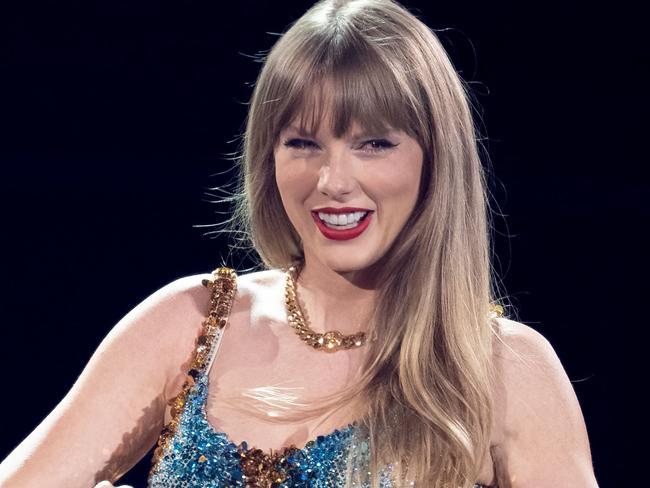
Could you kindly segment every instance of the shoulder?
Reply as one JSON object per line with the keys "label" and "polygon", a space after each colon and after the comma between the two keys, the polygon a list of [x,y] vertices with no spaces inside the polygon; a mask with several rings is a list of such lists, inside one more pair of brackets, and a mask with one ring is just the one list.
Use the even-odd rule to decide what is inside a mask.
{"label": "shoulder", "polygon": [[[165,320],[166,324],[176,328],[189,322],[187,317],[206,316],[210,306],[210,294],[202,282],[213,278],[213,273],[202,273],[181,277],[163,286],[142,302],[134,311],[137,313],[138,308],[151,314],[153,318],[159,317]],[[249,302],[253,299],[262,299],[282,284],[283,271],[272,269],[245,273],[236,272],[236,285],[235,304],[240,306],[242,302]],[[194,330],[200,323],[193,322],[189,327]],[[185,318],[177,322],[177,318]]]}
{"label": "shoulder", "polygon": [[515,371],[524,364],[532,368],[535,362],[539,366],[559,365],[559,359],[551,343],[539,332],[533,328],[520,322],[502,317],[495,319],[497,323],[497,332],[495,346],[495,358],[498,366],[502,371],[514,367]]}
{"label": "shoulder", "polygon": [[[174,322],[174,318],[198,314],[204,315],[208,314],[210,303],[210,294],[203,281],[213,279],[214,275],[210,273],[201,273],[180,277],[166,284],[154,292],[135,308],[131,313],[145,312],[155,315],[164,315],[167,323],[172,322],[180,326],[184,322]],[[250,273],[236,273],[236,290],[235,301],[249,298],[254,295],[263,295],[270,287],[277,286],[278,280],[283,274],[278,270],[264,270]]]}
{"label": "shoulder", "polygon": [[161,286],[143,300],[122,319],[126,326],[143,329],[156,334],[161,340],[167,333],[174,334],[186,324],[189,315],[208,312],[206,308],[209,303],[209,294],[202,281],[211,277],[211,273],[204,273],[177,278]]}
{"label": "shoulder", "polygon": [[501,471],[502,485],[517,487],[530,487],[563,486],[596,487],[591,462],[591,456],[586,428],[580,406],[570,380],[553,346],[541,333],[523,323],[499,317],[497,339],[495,349],[496,378],[495,401],[495,444],[493,452],[495,463]]}
{"label": "shoulder", "polygon": [[[531,327],[510,319],[498,318],[498,335],[495,347],[496,379],[497,389],[495,401],[503,416],[505,430],[500,433],[506,437],[513,434],[509,429],[530,429],[534,424],[527,415],[534,412],[541,414],[546,424],[559,422],[561,418],[560,413],[566,414],[569,410],[574,413],[577,405],[572,385],[556,352],[551,344],[542,334]],[[521,425],[523,418],[527,421]]]}
{"label": "shoulder", "polygon": [[201,280],[211,277],[210,272],[177,278],[163,285],[144,298],[121,319],[110,331],[98,348],[99,358],[109,351],[121,351],[134,370],[156,372],[168,376],[176,361],[184,361],[187,354],[186,347],[192,350],[194,338],[201,325],[201,317],[206,313],[209,306],[210,296]]}
{"label": "shoulder", "polygon": [[[531,327],[519,322],[504,318],[498,318],[498,332],[495,343],[494,354],[496,379],[495,405],[502,418],[500,435],[505,438],[513,434],[512,429],[528,428],[533,424],[517,425],[526,415],[545,405],[545,407],[562,408],[561,403],[567,403],[567,397],[574,397],[572,386],[558,356],[550,342],[539,332]],[[555,422],[556,417],[549,415],[545,422]]]}
{"label": "shoulder", "polygon": [[[193,349],[196,337],[200,332],[203,321],[210,309],[211,294],[203,282],[213,278],[213,273],[202,273],[180,277],[170,282],[159,289],[137,306],[131,313],[146,315],[152,334],[156,334],[159,342],[163,341],[170,349],[171,360],[184,362]],[[255,304],[263,301],[273,287],[277,287],[282,274],[280,270],[264,270],[250,273],[240,273],[236,271],[236,290],[231,315],[244,311],[248,313]]]}
{"label": "shoulder", "polygon": [[504,318],[498,318],[498,332],[495,345],[495,358],[497,373],[497,382],[508,388],[507,393],[523,398],[527,397],[539,399],[553,392],[573,397],[573,390],[566,372],[553,346],[540,332],[529,326],[516,321]]}

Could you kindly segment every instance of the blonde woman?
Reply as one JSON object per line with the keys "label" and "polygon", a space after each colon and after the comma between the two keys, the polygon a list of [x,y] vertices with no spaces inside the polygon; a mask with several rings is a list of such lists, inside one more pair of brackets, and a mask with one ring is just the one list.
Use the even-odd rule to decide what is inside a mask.
{"label": "blonde woman", "polygon": [[0,465],[0,484],[4,487],[110,487],[158,441],[149,479],[150,487],[246,486],[251,487],[447,487],[596,488],[585,424],[574,392],[554,349],[537,331],[505,317],[491,274],[485,180],[466,90],[434,33],[402,6],[389,0],[324,1],[316,4],[281,37],[266,58],[253,93],[241,155],[239,189],[229,230],[250,240],[264,270],[246,274],[222,266],[210,274],[182,278],[160,289],[123,318],[104,340],[70,393],[29,437]]}

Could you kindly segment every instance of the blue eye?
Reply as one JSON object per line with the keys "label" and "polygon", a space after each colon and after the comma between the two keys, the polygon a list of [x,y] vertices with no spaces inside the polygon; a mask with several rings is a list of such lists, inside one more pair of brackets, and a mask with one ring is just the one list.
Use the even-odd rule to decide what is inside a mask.
{"label": "blue eye", "polygon": [[298,149],[312,149],[317,148],[316,144],[312,141],[301,139],[295,138],[284,141],[284,146],[289,148]]}

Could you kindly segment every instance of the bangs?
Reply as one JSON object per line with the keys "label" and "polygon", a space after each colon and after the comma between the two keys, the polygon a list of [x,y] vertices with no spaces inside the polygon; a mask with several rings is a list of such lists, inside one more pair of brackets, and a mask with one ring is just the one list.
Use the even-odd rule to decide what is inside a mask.
{"label": "bangs", "polygon": [[281,74],[283,87],[278,91],[272,125],[276,138],[287,125],[293,124],[306,134],[316,134],[322,122],[326,121],[337,139],[348,133],[354,123],[360,125],[363,130],[373,133],[381,133],[391,128],[403,131],[416,139],[419,133],[418,124],[417,103],[413,103],[412,89],[403,78],[398,80],[393,70],[375,51],[364,43],[357,43],[346,40],[346,47],[336,46],[332,41],[323,47],[312,49],[306,46],[297,53],[293,63],[296,69]]}

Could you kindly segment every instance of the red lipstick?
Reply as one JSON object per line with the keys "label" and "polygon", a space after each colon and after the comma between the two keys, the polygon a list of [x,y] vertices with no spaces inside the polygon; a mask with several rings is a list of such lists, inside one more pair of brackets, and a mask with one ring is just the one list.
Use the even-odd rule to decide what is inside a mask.
{"label": "red lipstick", "polygon": [[[344,209],[330,209],[324,208],[311,212],[313,218],[317,226],[326,238],[334,240],[347,240],[355,238],[362,234],[369,225],[373,212],[362,209],[347,210],[348,206]],[[368,211],[367,215],[362,219],[356,227],[342,230],[334,229],[327,227],[323,221],[318,216],[318,211],[329,213],[346,213],[356,211]]]}

